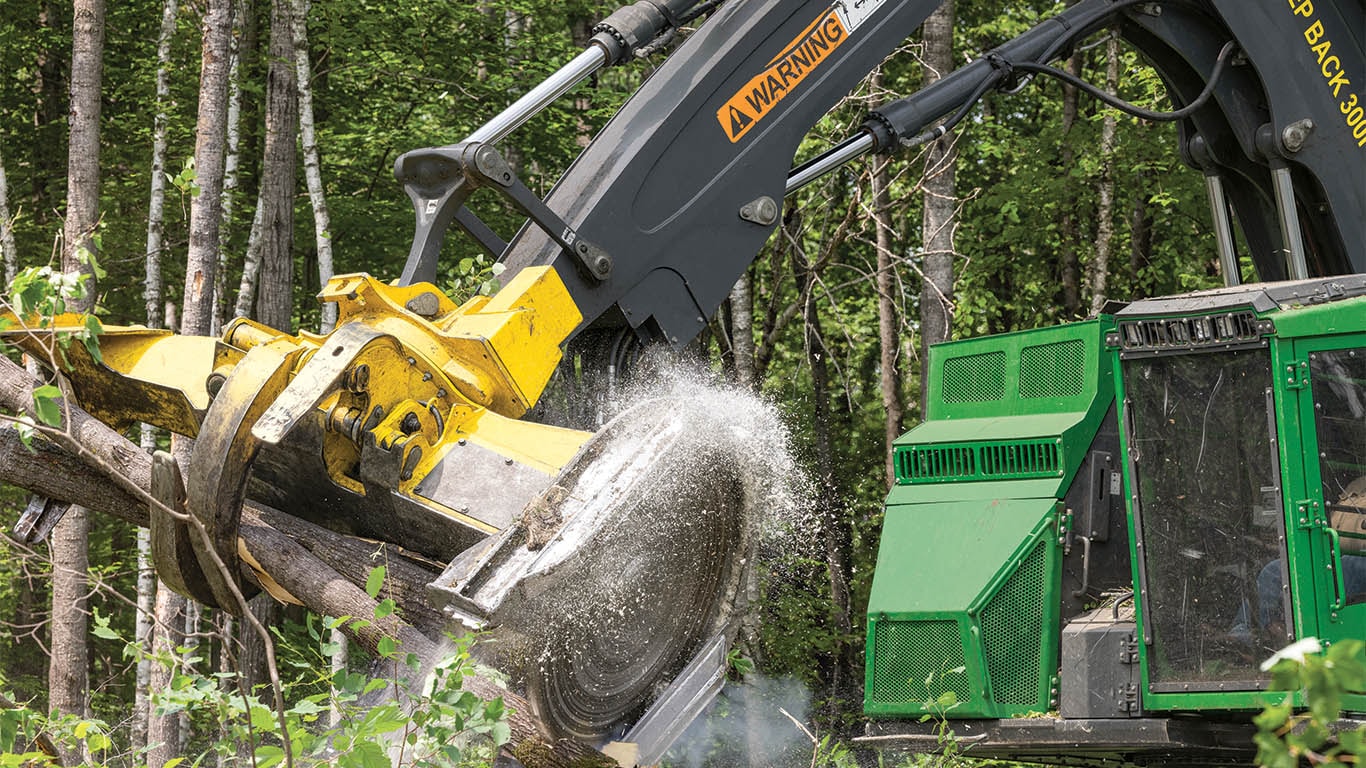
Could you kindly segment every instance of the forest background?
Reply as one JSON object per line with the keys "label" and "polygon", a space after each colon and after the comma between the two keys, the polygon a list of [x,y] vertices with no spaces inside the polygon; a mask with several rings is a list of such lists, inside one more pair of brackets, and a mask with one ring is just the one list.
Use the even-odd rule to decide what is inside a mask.
{"label": "forest background", "polygon": [[[322,321],[314,297],[329,270],[395,276],[408,252],[414,214],[391,171],[395,156],[410,149],[457,142],[580,49],[595,22],[614,7],[591,0],[508,0],[438,3],[409,0],[236,0],[231,15],[213,13],[225,2],[0,0],[0,238],[7,284],[21,268],[63,261],[63,225],[70,225],[68,151],[82,62],[72,51],[88,12],[99,11],[98,220],[91,245],[103,269],[95,311],[106,324],[144,323],[176,328],[191,238],[191,204],[204,187],[223,190],[210,328],[243,314],[284,329],[317,328]],[[819,732],[845,732],[857,723],[861,698],[862,622],[889,473],[888,441],[917,422],[925,343],[1040,326],[1081,318],[1106,300],[1171,293],[1220,283],[1200,176],[1180,164],[1175,130],[1121,116],[1046,78],[1013,95],[991,94],[954,134],[922,153],[856,162],[786,200],[782,225],[693,349],[716,374],[762,392],[785,412],[804,469],[821,490],[810,512],[820,534],[764,584],[754,627],[741,651],[768,678],[798,680],[812,698],[809,716]],[[152,603],[136,530],[113,519],[91,516],[79,592],[97,631],[86,638],[83,712],[116,725],[116,738],[146,744],[145,678],[123,654],[125,639],[147,640]],[[1062,2],[951,1],[811,132],[798,161],[849,135],[867,111],[984,52],[1061,8]],[[25,546],[0,537],[0,692],[45,711],[49,703],[53,617],[52,573],[64,571],[62,552]],[[542,194],[658,61],[645,60],[601,73],[518,130],[502,147],[530,188]],[[231,44],[223,174],[208,186],[193,163],[206,36],[227,19]],[[1100,34],[1064,65],[1145,107],[1168,107],[1160,82],[1133,52]],[[230,624],[211,613],[174,605],[183,634],[169,644],[204,643],[205,664],[252,663],[249,647],[236,652]],[[472,244],[451,242],[443,259],[442,285],[476,291],[494,274]],[[488,195],[472,205],[498,232],[511,233],[521,222]],[[304,615],[289,614],[282,647],[317,645]],[[0,519],[7,532],[26,500],[22,491],[0,488]],[[181,735],[188,747],[215,734]]]}

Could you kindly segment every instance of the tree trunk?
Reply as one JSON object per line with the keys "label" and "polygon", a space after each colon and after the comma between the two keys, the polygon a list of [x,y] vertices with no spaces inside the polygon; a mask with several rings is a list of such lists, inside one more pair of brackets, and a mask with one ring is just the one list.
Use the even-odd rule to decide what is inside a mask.
{"label": "tree trunk", "polygon": [[[333,649],[329,656],[329,665],[333,680],[336,680],[339,674],[347,671],[349,662],[348,639],[340,628],[334,628],[328,633],[327,642]],[[335,728],[341,725],[343,715],[341,709],[334,705],[329,713],[328,720],[329,726]],[[338,690],[334,687],[333,692],[335,697]]]}
{"label": "tree trunk", "polygon": [[[150,532],[147,527],[137,527],[137,591],[136,595],[137,613],[135,623],[135,641],[144,654],[150,654],[153,631],[157,580],[151,557]],[[135,675],[134,706],[132,716],[130,747],[137,752],[147,745],[148,722],[151,714],[150,701],[151,660],[145,656],[138,659]],[[155,429],[143,423],[141,431],[141,448],[150,454],[155,448]]]}
{"label": "tree trunk", "polygon": [[[99,179],[100,109],[104,28],[104,0],[76,0],[73,4],[73,34],[69,124],[67,205],[63,233],[62,266],[65,271],[78,270],[87,276],[85,296],[71,304],[74,311],[93,311],[96,292],[92,257],[97,247],[93,237],[99,221]],[[89,524],[85,508],[73,504],[50,534],[53,563],[52,592],[52,617],[50,633],[49,709],[84,718],[88,713],[87,577]],[[82,755],[63,755],[68,763]]]}
{"label": "tree trunk", "polygon": [[149,327],[156,328],[162,325],[162,290],[161,261],[164,219],[166,138],[167,124],[166,104],[169,98],[169,73],[171,46],[176,27],[177,0],[164,0],[162,11],[162,20],[158,40],[158,61],[153,132],[153,145],[146,245],[144,293],[146,308],[146,321]]}
{"label": "tree trunk", "polygon": [[[1106,109],[1103,119],[1100,151],[1102,159],[1101,173],[1098,181],[1097,232],[1096,253],[1091,269],[1091,314],[1097,314],[1105,303],[1110,256],[1112,251],[1114,238],[1115,150],[1115,138],[1117,123],[1116,110]],[[1119,48],[1118,35],[1113,35],[1108,41],[1106,47],[1106,90],[1113,95],[1118,91],[1119,65]]]}
{"label": "tree trunk", "polygon": [[[166,104],[169,98],[169,74],[171,45],[176,30],[177,0],[164,0],[158,42],[158,59],[148,222],[146,243],[144,292],[147,326],[155,328],[165,324],[162,273],[166,138],[167,125]],[[141,658],[137,663],[131,745],[134,750],[148,747],[150,735],[155,735],[154,743],[167,743],[171,734],[167,733],[168,724],[156,721],[168,719],[155,716],[151,709],[150,695],[154,679],[159,687],[169,684],[169,675],[149,658]],[[151,561],[150,532],[141,526],[138,530],[138,561],[136,641],[145,653],[156,653],[155,641],[162,633],[156,632],[159,584]],[[156,448],[154,428],[142,425],[142,448],[149,453]],[[181,605],[164,605],[159,606],[169,614],[162,617],[165,626]],[[168,748],[162,748],[158,754],[161,763],[175,754]]]}
{"label": "tree trunk", "polygon": [[[310,5],[309,0],[293,0],[293,41],[298,93],[300,131],[306,181],[313,212],[320,286],[325,286],[334,274],[333,258],[330,234],[331,225],[322,180],[312,101],[311,72],[307,34],[307,17]],[[338,308],[335,302],[327,302],[321,306],[321,332],[329,332],[336,324]]]}
{"label": "tree trunk", "polygon": [[227,112],[227,91],[231,60],[232,0],[210,0],[202,21],[202,61],[195,149],[196,183],[201,192],[192,199],[190,217],[190,244],[186,266],[186,279],[181,320],[181,332],[188,335],[209,335],[212,324],[212,297],[218,260],[219,236],[222,212],[222,193]]}
{"label": "tree trunk", "polygon": [[[922,187],[924,195],[922,222],[923,259],[920,315],[921,325],[921,353],[922,413],[927,389],[929,350],[931,345],[948,339],[953,317],[955,230],[957,225],[956,176],[956,152],[952,133],[931,144],[927,152],[925,178]],[[945,1],[924,23],[924,81],[928,86],[947,74],[953,69],[952,41],[954,17],[954,0]]]}
{"label": "tree trunk", "polygon": [[266,133],[261,188],[258,204],[261,229],[259,236],[260,264],[256,319],[270,327],[287,330],[292,327],[293,246],[293,209],[297,155],[296,144],[296,73],[293,64],[293,33],[289,0],[273,0],[272,4],[267,93]]}
{"label": "tree trunk", "polygon": [[66,216],[63,229],[62,264],[64,271],[78,270],[88,276],[86,297],[69,308],[75,311],[90,311],[95,303],[94,274],[90,259],[81,257],[83,250],[95,255],[96,247],[94,235],[99,222],[99,194],[100,120],[104,11],[103,0],[76,0],[73,4],[72,68],[70,94]]}
{"label": "tree trunk", "polygon": [[[884,425],[885,479],[889,489],[895,481],[893,445],[903,430],[904,413],[901,395],[900,343],[901,301],[900,281],[896,268],[891,217],[890,178],[890,159],[879,158],[874,161],[871,187],[874,223],[876,228],[877,268],[876,283],[878,294],[879,354],[881,394],[885,417]],[[875,90],[880,89],[881,72],[875,75]]]}
{"label": "tree trunk", "polygon": [[1153,216],[1148,201],[1148,191],[1151,173],[1145,170],[1138,174],[1138,191],[1134,194],[1130,216],[1130,238],[1129,263],[1130,285],[1141,295],[1147,295],[1146,291],[1141,290],[1140,276],[1151,262],[1153,238]]}
{"label": "tree trunk", "polygon": [[[155,622],[152,634],[152,650],[154,657],[151,668],[149,685],[151,692],[169,690],[175,666],[181,662],[177,649],[181,645],[186,599],[158,580],[155,603]],[[146,758],[149,768],[161,768],[167,762],[180,756],[181,723],[177,713],[157,715],[154,711],[148,718],[147,737],[148,750]]]}
{"label": "tree trunk", "polygon": [[[1077,214],[1077,197],[1074,186],[1070,183],[1065,185],[1061,220],[1060,273],[1063,306],[1066,319],[1076,319],[1081,313],[1082,304],[1080,284],[1081,277],[1079,224]],[[1071,133],[1078,117],[1079,105],[1079,92],[1076,87],[1063,83],[1061,166],[1064,177],[1069,176],[1076,162],[1074,142]],[[1066,70],[1075,76],[1080,76],[1081,66],[1081,53],[1075,50],[1067,60]],[[1075,4],[1076,0],[1069,0],[1068,6]]]}
{"label": "tree trunk", "polygon": [[239,81],[239,73],[241,57],[237,31],[241,28],[240,19],[244,11],[239,8],[233,15],[233,34],[231,35],[226,135],[226,149],[223,176],[218,263],[211,311],[212,319],[210,333],[215,336],[220,334],[228,304],[228,259],[234,203],[239,183],[238,173],[242,93]]}
{"label": "tree trunk", "polygon": [[731,344],[736,380],[747,389],[756,390],[759,384],[755,367],[755,350],[753,314],[752,280],[750,272],[746,270],[740,277],[730,292],[729,301],[731,320]]}
{"label": "tree trunk", "polygon": [[8,182],[2,155],[0,158],[0,256],[3,260],[3,274],[6,287],[13,281],[18,269],[17,249],[13,233],[14,219],[9,206],[9,193]]}

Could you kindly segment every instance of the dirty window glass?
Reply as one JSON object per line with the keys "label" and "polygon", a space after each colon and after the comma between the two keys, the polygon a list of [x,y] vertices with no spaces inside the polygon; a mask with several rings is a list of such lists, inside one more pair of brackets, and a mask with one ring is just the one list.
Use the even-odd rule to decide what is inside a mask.
{"label": "dirty window glass", "polygon": [[[1150,680],[1158,690],[1199,690],[1256,687],[1264,677],[1257,665],[1285,643],[1286,605],[1282,584],[1284,554],[1279,482],[1273,459],[1268,407],[1271,379],[1269,353],[1263,349],[1125,360],[1123,373],[1132,427],[1147,590],[1143,608],[1154,646],[1150,649]],[[1161,683],[1182,684],[1169,689]]]}

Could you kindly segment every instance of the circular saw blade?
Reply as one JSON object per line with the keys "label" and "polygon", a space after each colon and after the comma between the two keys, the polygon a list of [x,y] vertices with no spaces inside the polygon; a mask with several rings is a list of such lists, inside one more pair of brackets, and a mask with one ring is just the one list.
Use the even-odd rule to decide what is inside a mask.
{"label": "circular saw blade", "polygon": [[528,693],[538,716],[563,735],[589,741],[600,739],[634,718],[691,658],[705,639],[729,630],[752,541],[743,479],[726,446],[708,441],[709,433],[664,401],[638,404],[607,425],[556,480],[564,490],[551,517],[564,520],[539,552],[539,563],[521,584],[517,609],[502,616],[499,623],[530,639]]}

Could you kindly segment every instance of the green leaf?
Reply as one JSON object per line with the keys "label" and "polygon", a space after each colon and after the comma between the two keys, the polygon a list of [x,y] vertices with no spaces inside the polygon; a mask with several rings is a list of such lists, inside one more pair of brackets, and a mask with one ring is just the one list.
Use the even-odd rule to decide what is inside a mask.
{"label": "green leaf", "polygon": [[84,323],[85,331],[81,336],[82,341],[88,353],[97,365],[102,363],[102,355],[99,348],[98,338],[103,332],[102,324],[97,317],[93,315],[87,315]]}
{"label": "green leaf", "polygon": [[254,753],[256,768],[270,768],[283,762],[284,756],[284,752],[280,747],[272,745],[262,745],[257,747]]}
{"label": "green leaf", "polygon": [[387,572],[385,566],[380,565],[372,569],[367,577],[365,588],[368,595],[372,598],[377,597],[382,586]]}
{"label": "green leaf", "polygon": [[62,398],[61,390],[55,386],[50,384],[41,386],[35,389],[32,394],[35,413],[39,421],[45,425],[55,427],[61,425],[62,409],[58,401]]}
{"label": "green leaf", "polygon": [[109,626],[109,617],[100,615],[97,609],[93,614],[94,622],[94,626],[91,632],[98,638],[110,640],[121,640],[120,636],[113,630]]}
{"label": "green leaf", "polygon": [[386,658],[394,653],[397,647],[395,642],[391,637],[381,637],[377,644],[377,651],[380,656]]}
{"label": "green leaf", "polygon": [[396,608],[396,604],[392,599],[386,598],[378,603],[374,611],[374,615],[376,619],[385,618],[394,612]]}

